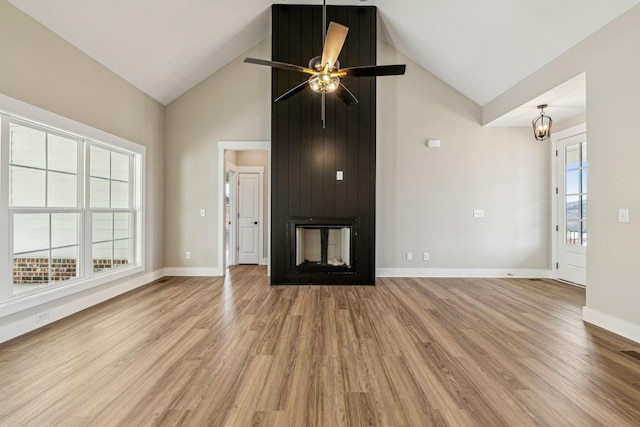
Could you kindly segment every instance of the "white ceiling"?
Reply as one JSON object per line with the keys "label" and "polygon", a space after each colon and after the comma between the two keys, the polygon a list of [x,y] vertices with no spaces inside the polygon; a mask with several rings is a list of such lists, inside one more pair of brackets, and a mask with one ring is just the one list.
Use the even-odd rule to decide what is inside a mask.
{"label": "white ceiling", "polygon": [[[381,37],[407,56],[480,105],[484,105],[524,78],[638,3],[640,0],[372,0],[328,0],[329,5],[375,5],[379,8]],[[320,0],[68,0],[7,0],[17,7],[161,103],[167,104],[216,71],[270,35],[270,7],[272,2],[296,4],[323,4]]]}

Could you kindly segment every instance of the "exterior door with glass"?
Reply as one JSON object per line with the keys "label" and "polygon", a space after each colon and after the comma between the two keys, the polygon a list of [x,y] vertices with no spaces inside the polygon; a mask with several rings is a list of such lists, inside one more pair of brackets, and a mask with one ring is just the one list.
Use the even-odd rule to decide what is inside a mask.
{"label": "exterior door with glass", "polygon": [[557,141],[556,151],[557,159],[557,205],[558,209],[556,227],[557,235],[557,259],[556,266],[558,279],[586,286],[586,278],[587,216],[587,146],[586,133],[580,133]]}

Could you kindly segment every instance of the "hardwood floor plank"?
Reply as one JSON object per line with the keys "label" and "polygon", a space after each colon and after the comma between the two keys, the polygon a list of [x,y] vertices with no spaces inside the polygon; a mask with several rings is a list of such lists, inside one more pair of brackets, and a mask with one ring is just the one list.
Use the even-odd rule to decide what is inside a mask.
{"label": "hardwood floor plank", "polygon": [[375,287],[324,286],[269,286],[264,266],[232,267],[225,278],[191,277],[168,277],[0,345],[0,426],[40,425],[231,426],[465,426],[636,426],[640,425],[640,362],[620,350],[640,350],[640,345],[581,321],[585,290],[548,280],[443,278],[380,278]]}

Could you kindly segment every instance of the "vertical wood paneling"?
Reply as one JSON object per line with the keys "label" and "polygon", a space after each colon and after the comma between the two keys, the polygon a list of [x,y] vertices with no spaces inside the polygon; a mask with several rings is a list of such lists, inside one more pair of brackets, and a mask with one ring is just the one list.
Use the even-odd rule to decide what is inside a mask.
{"label": "vertical wood paneling", "polygon": [[[359,100],[359,104],[347,107],[332,94],[326,96],[326,129],[321,128],[321,96],[306,90],[284,102],[274,103],[272,109],[272,174],[272,284],[303,283],[354,284],[374,284],[374,273],[375,159],[375,78],[357,78],[342,81]],[[347,274],[291,274],[289,270],[287,223],[290,216],[358,216],[359,222],[358,249],[356,273]],[[322,8],[317,6],[273,5],[273,60],[306,66],[311,58],[322,53]],[[348,37],[339,59],[342,67],[376,64],[376,11],[375,7],[328,6],[326,18],[350,27]],[[272,70],[272,97],[277,97],[307,78],[302,74],[283,70]],[[344,171],[345,181],[335,181],[338,169]]]}

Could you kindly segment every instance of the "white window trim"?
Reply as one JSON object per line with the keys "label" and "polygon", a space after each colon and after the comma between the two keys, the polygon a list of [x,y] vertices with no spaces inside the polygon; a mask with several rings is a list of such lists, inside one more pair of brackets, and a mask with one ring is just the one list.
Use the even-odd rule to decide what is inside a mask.
{"label": "white window trim", "polygon": [[[120,149],[134,154],[135,172],[134,201],[137,214],[134,219],[135,264],[76,280],[34,293],[13,295],[12,267],[10,263],[10,249],[8,244],[0,244],[0,297],[0,317],[11,315],[44,304],[140,273],[145,270],[145,236],[143,220],[145,216],[145,181],[146,147],[73,120],[12,98],[0,93],[0,114],[5,114],[26,121],[42,125],[64,133],[100,143],[116,149]],[[0,225],[0,241],[7,242],[9,230],[8,181],[8,168],[3,168],[2,163],[8,156],[8,144],[3,143],[0,152]],[[2,132],[8,132],[7,120],[2,120]],[[3,135],[3,141],[8,135]]]}

